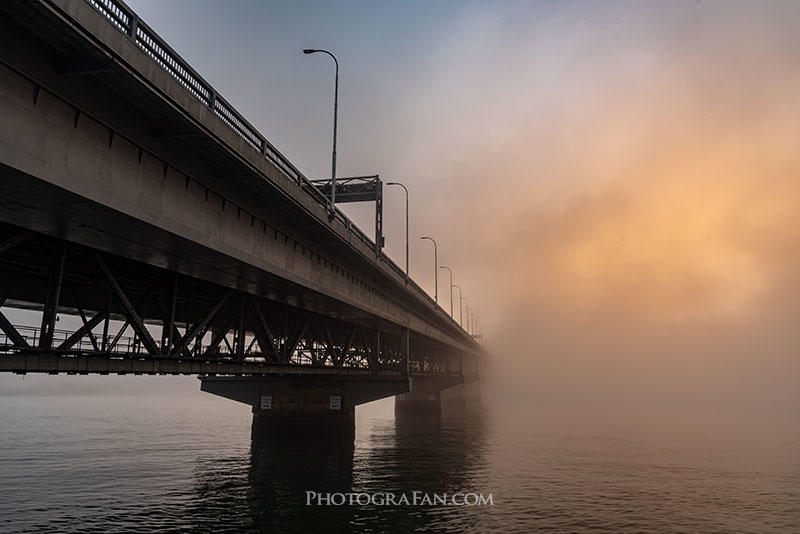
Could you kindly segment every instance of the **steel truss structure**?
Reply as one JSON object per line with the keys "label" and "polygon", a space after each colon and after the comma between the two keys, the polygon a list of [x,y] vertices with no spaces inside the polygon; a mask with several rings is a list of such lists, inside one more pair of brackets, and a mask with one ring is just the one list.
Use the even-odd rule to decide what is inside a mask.
{"label": "steel truss structure", "polygon": [[[131,260],[5,224],[0,224],[0,371],[37,372],[176,374],[231,374],[238,375],[288,373],[339,374],[450,374],[462,372],[460,361],[433,342],[412,341],[408,331],[396,327],[393,332],[346,321]],[[33,310],[40,319],[36,325],[16,325],[6,314],[9,308]],[[71,317],[77,328],[61,330],[55,327],[62,316]]]}

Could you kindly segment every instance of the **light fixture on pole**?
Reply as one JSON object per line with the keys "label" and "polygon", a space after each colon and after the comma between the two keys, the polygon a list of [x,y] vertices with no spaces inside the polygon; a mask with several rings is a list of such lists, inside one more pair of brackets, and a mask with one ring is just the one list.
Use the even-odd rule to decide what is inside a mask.
{"label": "light fixture on pole", "polygon": [[424,236],[420,238],[423,240],[429,240],[433,242],[434,246],[435,271],[435,301],[438,305],[438,249],[436,241],[432,237]]}
{"label": "light fixture on pole", "polygon": [[455,284],[452,284],[451,291],[453,286],[459,290],[459,306],[460,314],[459,323],[462,327],[463,329],[463,307],[462,305],[463,301],[462,292],[460,286]]}
{"label": "light fixture on pole", "polygon": [[335,83],[334,106],[333,139],[332,161],[331,182],[330,213],[331,218],[335,212],[335,203],[336,185],[335,181],[336,175],[336,155],[337,133],[338,98],[338,78],[339,66],[337,58],[329,51],[322,49],[303,49],[303,54],[323,53],[328,55],[334,60],[335,66]]}
{"label": "light fixture on pole", "polygon": [[451,269],[447,266],[440,266],[441,269],[445,269],[449,272],[450,278],[450,313],[452,319],[453,317],[453,290],[452,292],[453,284],[453,274]]}
{"label": "light fixture on pole", "polygon": [[410,278],[409,277],[409,204],[409,197],[408,190],[404,184],[397,182],[388,182],[387,185],[390,186],[399,186],[403,188],[405,192],[405,198],[406,202],[405,207],[406,233],[405,237],[406,239],[405,247],[406,263],[406,279]]}

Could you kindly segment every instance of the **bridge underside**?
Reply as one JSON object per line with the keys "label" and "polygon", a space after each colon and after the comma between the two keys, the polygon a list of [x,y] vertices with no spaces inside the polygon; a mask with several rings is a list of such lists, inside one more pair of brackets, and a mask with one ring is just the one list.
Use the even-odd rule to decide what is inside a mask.
{"label": "bridge underside", "polygon": [[[255,168],[248,159],[233,149],[208,130],[217,118],[201,114],[199,119],[176,110],[176,103],[190,106],[193,96],[171,103],[128,70],[129,66],[98,59],[96,47],[77,36],[69,40],[62,26],[51,27],[42,13],[33,21],[19,9],[10,9],[12,17],[0,17],[0,126],[0,220],[35,231],[246,292],[351,323],[389,330],[399,325],[461,351],[474,352],[474,344],[455,323],[382,255],[376,257],[371,243],[368,257],[363,255],[362,242],[342,234],[312,213],[320,207],[294,185],[284,183],[262,160]],[[150,79],[170,82],[168,74],[156,70],[146,73]],[[75,63],[102,64],[108,68],[81,70]],[[53,35],[68,41],[54,47]],[[87,4],[88,15],[100,16]]]}
{"label": "bridge underside", "polygon": [[[0,226],[0,371],[26,372],[215,374],[403,375],[410,373],[460,374],[460,360],[445,349],[398,328],[393,331],[355,324],[184,275],[7,224]],[[14,325],[16,315],[25,316],[24,325]],[[12,312],[9,308],[26,309],[28,313]]]}
{"label": "bridge underside", "polygon": [[291,421],[303,430],[336,427],[352,437],[354,406],[409,391],[401,401],[416,410],[442,390],[478,374],[480,349],[468,334],[381,251],[381,182],[375,177],[369,190],[354,190],[354,179],[343,180],[343,200],[374,199],[378,210],[374,243],[339,211],[330,218],[326,197],[310,182],[125,5],[110,1],[46,0],[35,2],[0,3],[0,213],[0,372],[94,374],[200,374],[202,390],[251,405],[255,424],[284,431]]}

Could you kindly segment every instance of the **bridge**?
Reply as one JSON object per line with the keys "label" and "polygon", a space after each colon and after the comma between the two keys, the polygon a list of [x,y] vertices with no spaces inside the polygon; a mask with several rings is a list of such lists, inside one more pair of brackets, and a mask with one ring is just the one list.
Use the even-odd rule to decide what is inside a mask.
{"label": "bridge", "polygon": [[252,405],[256,419],[351,423],[355,405],[398,394],[397,409],[437,409],[442,389],[477,379],[483,354],[481,346],[382,251],[380,178],[341,180],[341,198],[376,201],[376,232],[373,241],[328,201],[329,184],[309,180],[123,2],[116,0],[12,0],[0,4],[0,248],[0,371],[17,373],[136,374],[197,374],[203,390]]}

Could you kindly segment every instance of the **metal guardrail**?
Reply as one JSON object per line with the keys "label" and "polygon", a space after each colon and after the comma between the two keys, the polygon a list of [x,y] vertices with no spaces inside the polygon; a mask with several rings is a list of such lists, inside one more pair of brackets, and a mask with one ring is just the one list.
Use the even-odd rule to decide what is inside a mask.
{"label": "metal guardrail", "polygon": [[[91,355],[106,357],[151,359],[160,357],[148,353],[146,347],[137,336],[108,335],[93,333],[93,337],[85,335],[69,343],[69,348],[59,351],[58,346],[76,336],[76,330],[54,329],[51,342],[56,354],[62,356]],[[228,347],[223,344],[214,347],[201,341],[189,349],[189,357],[184,361],[221,362],[235,360],[247,363],[258,363],[274,366],[278,365],[300,367],[321,367],[334,368],[333,362],[328,361],[321,365],[316,364],[307,347],[299,349],[290,361],[280,364],[268,362],[262,353],[254,353],[246,352],[242,360]],[[426,359],[411,359],[408,369],[415,374],[429,374],[433,375],[452,374],[460,374],[461,370],[451,370],[447,362]],[[41,334],[41,328],[17,325],[13,326],[28,346],[28,352],[37,352]],[[27,351],[22,349],[6,334],[0,331],[0,356]],[[355,370],[370,370],[367,362],[352,361],[338,368],[344,373]],[[399,360],[391,362],[382,362],[384,372],[402,372],[403,361]],[[160,359],[176,359],[165,355]]]}
{"label": "metal guardrail", "polygon": [[[329,200],[319,193],[310,181],[253,126],[162,39],[129,8],[123,3],[117,0],[85,0],[101,13],[121,32],[125,34],[139,47],[195,97],[208,107],[240,137],[252,147],[275,165],[280,171],[303,191],[324,206],[329,207]],[[372,248],[375,244],[340,211],[336,210],[335,217],[341,222],[359,239]]]}
{"label": "metal guardrail", "polygon": [[[95,347],[91,338],[87,335],[73,341],[65,351],[69,353],[90,353],[95,352],[112,355],[135,355],[148,356],[147,350],[139,337],[135,336],[124,336],[119,334],[103,336],[93,332]],[[211,353],[209,344],[200,343],[191,348],[191,357],[208,357],[227,356],[232,357],[233,353],[223,343]],[[14,325],[15,329],[32,350],[38,347],[41,336],[41,328],[18,325]],[[75,334],[76,330],[67,330],[55,329],[53,333],[52,346],[57,348]],[[19,348],[7,334],[0,332],[0,353],[15,351]]]}
{"label": "metal guardrail", "polygon": [[[146,350],[136,337],[108,335],[104,340],[102,336],[95,335],[96,342],[106,348],[105,352],[109,354],[146,354]],[[41,329],[27,326],[15,325],[14,327],[20,335],[30,347],[37,347],[41,336]],[[85,336],[70,346],[69,352],[85,352],[95,350],[91,340]],[[68,339],[76,332],[56,329],[53,333],[52,345],[56,347]],[[13,341],[4,333],[0,332],[0,352],[12,351],[17,348]]]}
{"label": "metal guardrail", "polygon": [[[253,126],[184,60],[125,4],[118,0],[85,0],[91,5],[121,32],[128,36],[132,41],[202,103],[208,107],[239,136],[253,148],[272,163],[305,193],[327,209],[330,207],[329,199],[320,193],[314,185]],[[370,249],[375,250],[375,243],[342,212],[336,208],[333,216],[346,227],[350,233]],[[377,261],[382,262],[400,277],[406,278],[405,271],[384,254],[379,253]],[[431,301],[434,301],[422,288],[411,279],[406,279],[407,284]]]}
{"label": "metal guardrail", "polygon": [[[68,348],[60,352],[60,345],[74,337],[77,331],[70,330],[54,329],[51,343],[57,353],[130,357],[152,358],[141,339],[135,335],[108,334],[104,338],[102,334],[92,333],[92,337],[85,335],[76,340],[72,339]],[[209,339],[202,339],[186,349],[190,359],[201,361],[225,361],[239,358],[227,342],[212,347]],[[41,337],[41,328],[27,326],[13,325],[15,329],[28,346],[29,351],[36,351]],[[306,366],[316,366],[308,348],[300,346],[297,351],[285,365]],[[17,352],[21,349],[8,335],[0,330],[0,354]],[[263,353],[253,352],[248,348],[242,361],[260,363],[268,363]],[[369,369],[369,364],[350,361],[342,369]],[[322,366],[334,367],[333,363],[329,361]],[[394,367],[399,367],[402,362],[397,362]]]}

